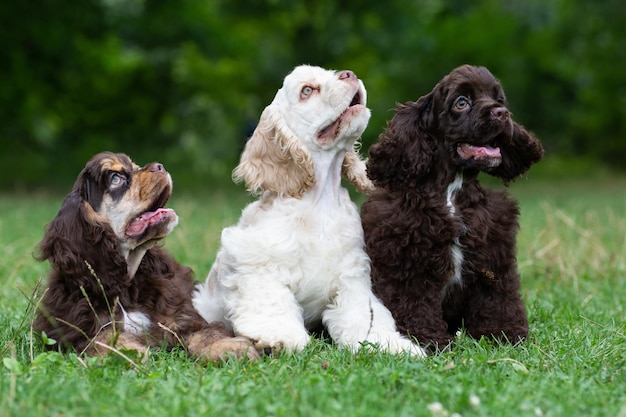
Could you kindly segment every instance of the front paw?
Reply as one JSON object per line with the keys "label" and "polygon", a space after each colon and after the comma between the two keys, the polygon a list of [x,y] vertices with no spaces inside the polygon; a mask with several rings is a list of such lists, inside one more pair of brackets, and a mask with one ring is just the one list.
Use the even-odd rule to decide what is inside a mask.
{"label": "front paw", "polygon": [[386,350],[390,353],[406,353],[410,354],[413,358],[423,358],[427,356],[426,351],[418,345],[405,338],[395,338],[397,339],[390,340],[387,346]]}
{"label": "front paw", "polygon": [[[255,340],[254,345],[257,350],[267,353],[277,354],[284,351],[286,354],[299,353],[304,349],[309,342],[309,335],[303,328],[301,331],[293,332],[282,332],[278,331],[272,334],[268,332],[258,336],[257,338],[252,338]],[[277,330],[281,329],[273,329]]]}
{"label": "front paw", "polygon": [[117,333],[113,332],[104,332],[95,337],[85,352],[89,356],[104,356],[111,353],[122,354],[122,351],[136,352],[133,354],[143,362],[147,362],[150,355],[149,347],[135,334],[124,332]]}
{"label": "front paw", "polygon": [[216,341],[208,346],[200,352],[201,356],[205,357],[208,361],[215,362],[225,361],[232,358],[239,359],[246,358],[251,361],[259,360],[260,356],[251,340],[242,336],[238,336],[236,337],[227,337]]}
{"label": "front paw", "polygon": [[479,331],[468,329],[468,333],[475,339],[479,339],[482,337],[487,337],[500,343],[509,343],[513,345],[517,345],[524,342],[528,335],[528,328],[524,326],[517,327],[512,327],[494,330],[492,329],[479,329]]}
{"label": "front paw", "polygon": [[408,354],[415,358],[423,358],[427,356],[427,352],[417,344],[399,334],[392,334],[388,335],[373,336],[368,337],[368,342],[375,344],[383,351],[394,354],[401,354],[403,353]]}

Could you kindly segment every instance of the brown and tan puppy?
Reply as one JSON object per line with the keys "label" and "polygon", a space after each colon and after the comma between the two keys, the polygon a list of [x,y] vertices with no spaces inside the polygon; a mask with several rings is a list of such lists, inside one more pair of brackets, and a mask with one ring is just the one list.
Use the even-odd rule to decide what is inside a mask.
{"label": "brown and tan puppy", "polygon": [[179,221],[173,209],[163,208],[172,193],[172,178],[160,163],[151,163],[140,169],[127,155],[104,152],[92,157],[78,177],[71,192],[67,195],[56,217],[48,226],[39,247],[38,259],[50,261],[51,270],[45,292],[39,306],[33,327],[38,332],[45,331],[48,337],[57,340],[60,347],[92,355],[106,354],[112,347],[146,352],[149,346],[173,346],[181,343],[191,355],[205,361],[216,361],[230,356],[254,359],[259,357],[247,338],[234,336],[220,323],[208,323],[196,312],[191,303],[191,296],[194,286],[191,269],[181,265],[169,254],[156,244],[170,233]]}

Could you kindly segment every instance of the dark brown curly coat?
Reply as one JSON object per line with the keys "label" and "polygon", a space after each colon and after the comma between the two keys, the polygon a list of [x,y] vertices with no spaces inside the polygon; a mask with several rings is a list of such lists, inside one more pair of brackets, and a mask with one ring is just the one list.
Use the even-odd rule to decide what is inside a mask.
{"label": "dark brown curly coat", "polygon": [[531,165],[542,158],[543,148],[535,137],[511,119],[501,85],[486,68],[465,65],[456,69],[440,81],[430,93],[413,102],[398,105],[396,113],[376,144],[369,150],[368,175],[378,188],[361,207],[367,252],[371,258],[373,287],[396,319],[398,327],[432,349],[445,347],[462,326],[474,338],[486,336],[515,343],[526,338],[528,331],[526,313],[520,294],[520,280],[516,263],[516,239],[519,211],[518,205],[506,192],[487,189],[479,183],[478,174],[483,171],[508,183],[528,170]]}
{"label": "dark brown curly coat", "polygon": [[113,347],[138,350],[143,353],[151,345],[171,347],[180,343],[193,355],[201,359],[214,361],[232,355],[254,358],[258,356],[247,339],[233,337],[222,324],[206,322],[195,310],[191,302],[194,283],[191,269],[181,265],[169,254],[156,244],[176,226],[178,219],[173,210],[162,208],[169,198],[172,184],[170,176],[161,164],[153,163],[140,168],[125,155],[104,152],[92,157],[80,174],[54,220],[50,223],[40,244],[38,258],[49,261],[51,268],[45,292],[39,305],[33,327],[38,332],[45,331],[48,337],[57,340],[59,347],[97,355],[106,353]]}

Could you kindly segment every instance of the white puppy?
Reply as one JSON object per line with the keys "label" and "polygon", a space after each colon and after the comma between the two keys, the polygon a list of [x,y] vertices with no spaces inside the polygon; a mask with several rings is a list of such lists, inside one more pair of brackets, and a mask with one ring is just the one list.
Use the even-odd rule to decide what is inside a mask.
{"label": "white puppy", "polygon": [[338,72],[310,66],[298,66],[288,75],[273,101],[262,113],[258,126],[247,144],[233,176],[236,181],[244,180],[251,192],[260,193],[260,199],[246,207],[238,224],[223,230],[220,250],[204,285],[199,285],[193,299],[194,306],[207,321],[223,321],[238,334],[252,339],[259,350],[299,352],[310,342],[307,330],[323,324],[336,344],[357,351],[366,341],[390,352],[406,352],[423,357],[423,350],[398,333],[391,314],[371,291],[369,259],[364,251],[363,233],[357,208],[341,183],[342,174],[362,192],[374,189],[366,175],[365,166],[353,147],[368,124],[370,112],[366,107],[366,92],[362,83],[351,70]]}

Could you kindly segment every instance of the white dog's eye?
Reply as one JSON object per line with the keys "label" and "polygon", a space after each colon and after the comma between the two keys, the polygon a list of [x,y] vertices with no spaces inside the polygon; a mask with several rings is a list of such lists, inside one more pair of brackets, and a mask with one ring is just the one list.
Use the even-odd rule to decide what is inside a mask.
{"label": "white dog's eye", "polygon": [[471,105],[471,103],[469,99],[468,98],[464,96],[460,96],[455,100],[454,105],[455,109],[458,110],[463,110]]}
{"label": "white dog's eye", "polygon": [[310,86],[304,86],[301,91],[300,95],[300,99],[304,100],[309,98],[313,92],[315,90]]}

